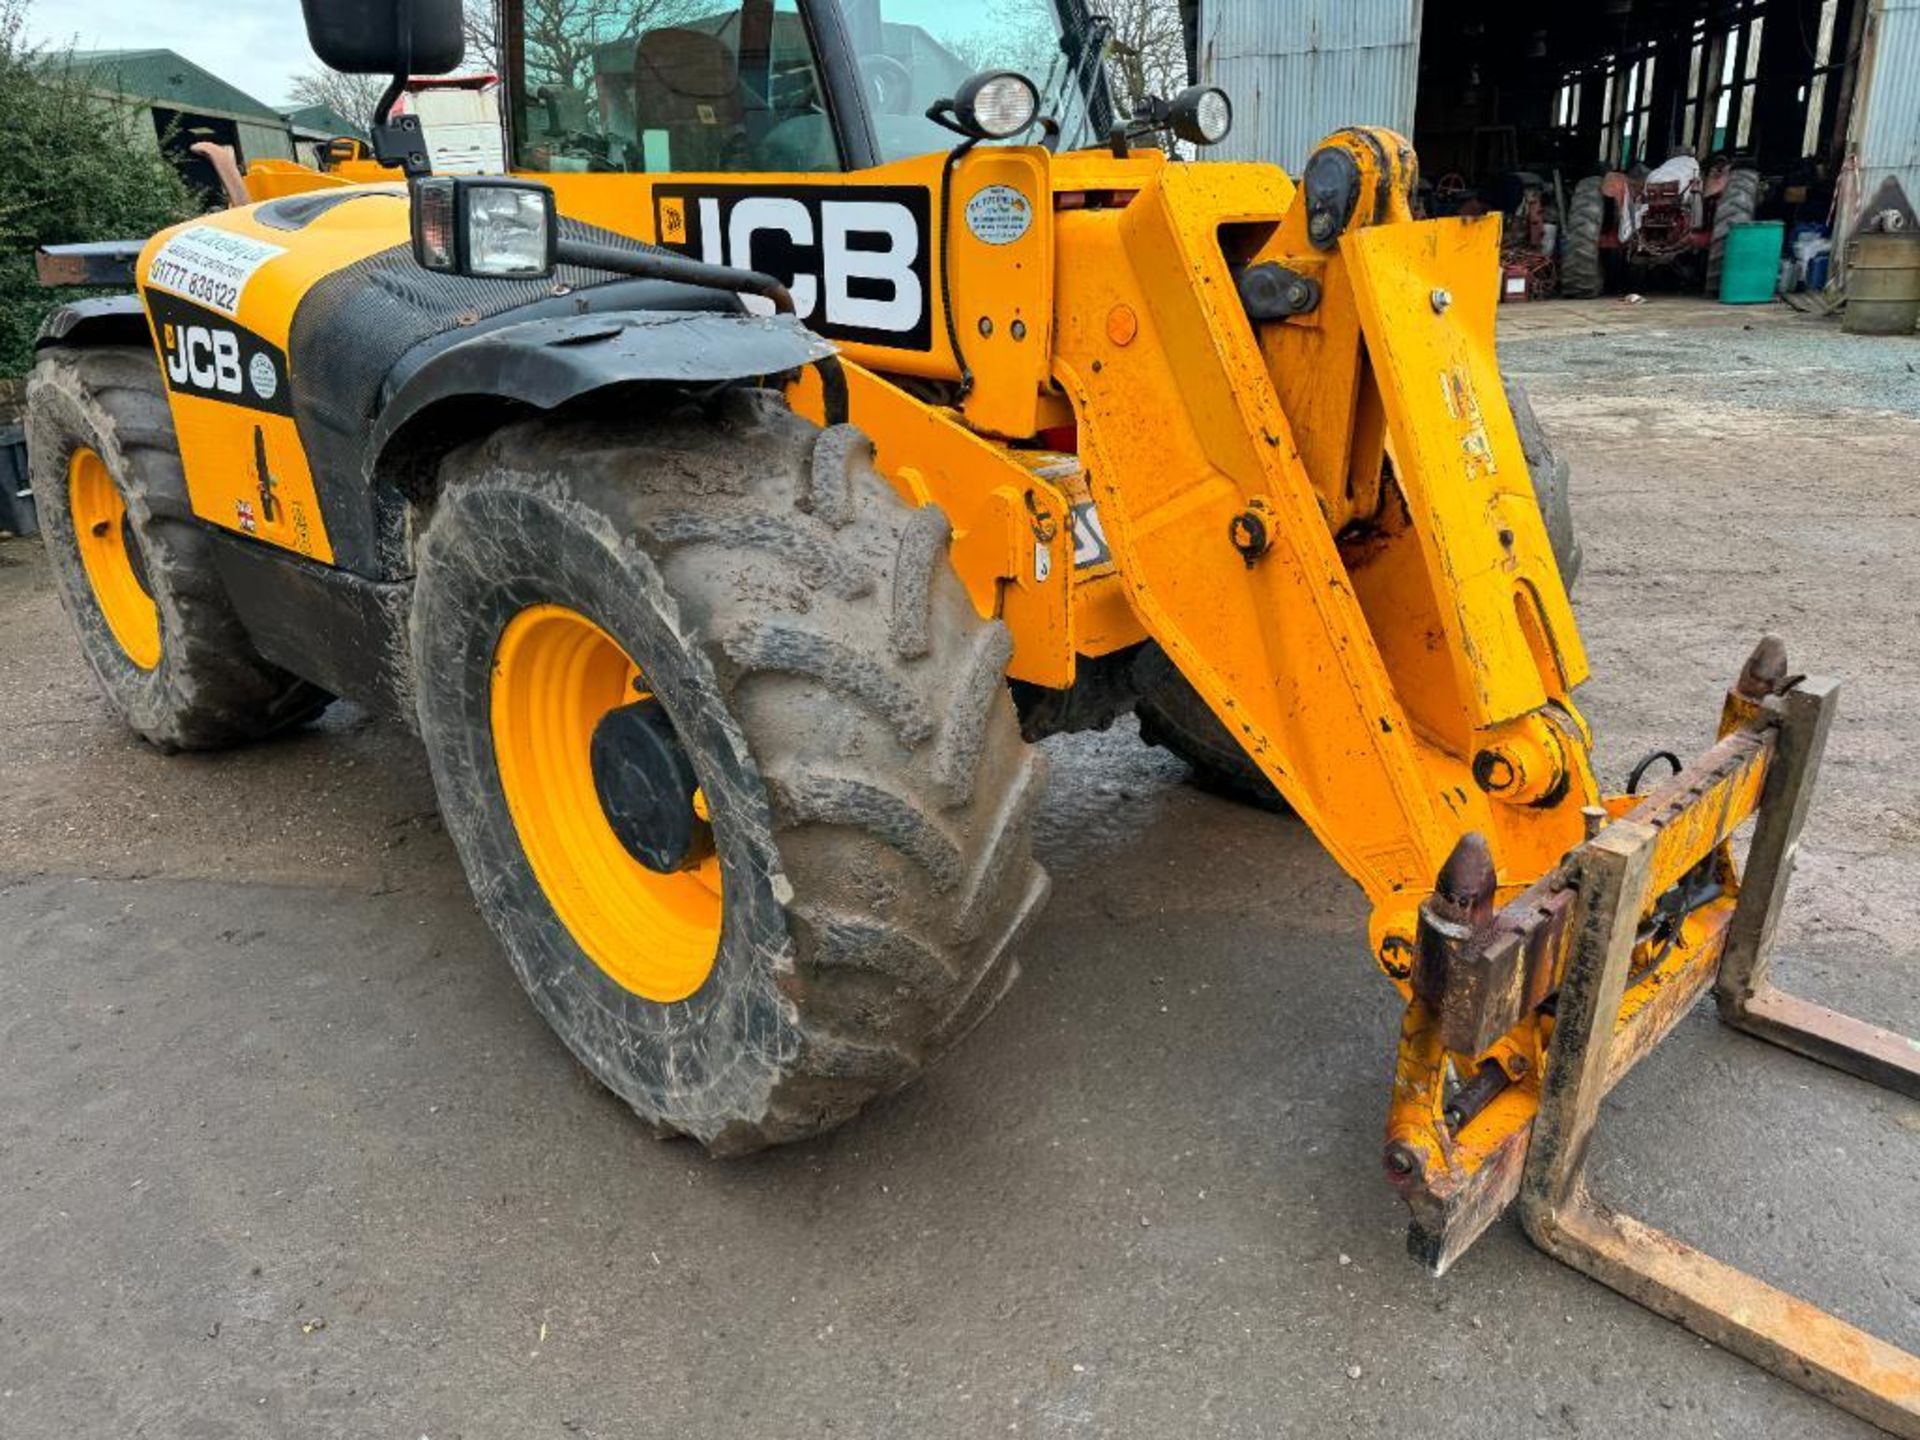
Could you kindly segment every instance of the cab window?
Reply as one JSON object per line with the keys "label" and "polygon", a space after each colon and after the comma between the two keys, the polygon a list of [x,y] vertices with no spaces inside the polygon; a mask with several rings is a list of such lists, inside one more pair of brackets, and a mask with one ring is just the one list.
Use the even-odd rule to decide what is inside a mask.
{"label": "cab window", "polygon": [[[1068,150],[1101,144],[1109,107],[1102,64],[1110,32],[1105,23],[1082,7],[1053,0],[845,0],[847,20],[872,118],[876,144],[882,159],[893,160],[953,147],[953,135],[925,117],[928,106],[951,95],[969,75],[985,70],[1011,69],[1027,76],[1041,93],[1041,111],[1059,124],[1058,148]],[[1012,143],[1036,143],[1040,133],[1033,130]]]}
{"label": "cab window", "polygon": [[746,0],[736,5],[685,0],[635,0],[551,9],[522,25],[510,41],[519,80],[513,90],[519,168],[538,171],[697,172],[831,171],[843,168],[811,37],[796,0]]}

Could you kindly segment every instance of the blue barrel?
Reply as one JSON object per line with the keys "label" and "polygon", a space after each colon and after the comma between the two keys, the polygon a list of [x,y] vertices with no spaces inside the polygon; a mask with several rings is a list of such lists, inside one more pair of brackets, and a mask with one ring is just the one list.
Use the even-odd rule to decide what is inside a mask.
{"label": "blue barrel", "polygon": [[1737,222],[1728,228],[1722,264],[1719,299],[1722,303],[1737,304],[1763,303],[1772,299],[1776,290],[1785,227],[1782,221]]}

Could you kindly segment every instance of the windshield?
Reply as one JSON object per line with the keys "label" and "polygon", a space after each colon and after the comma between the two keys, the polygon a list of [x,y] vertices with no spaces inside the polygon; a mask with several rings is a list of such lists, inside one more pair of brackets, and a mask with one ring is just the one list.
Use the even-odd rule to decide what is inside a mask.
{"label": "windshield", "polygon": [[[798,0],[527,0],[506,6],[516,163],[521,169],[664,172],[813,172],[844,169],[815,31]],[[1062,149],[1099,144],[1107,114],[1102,66],[1105,22],[1089,22],[1076,0],[840,0],[883,161],[952,149],[957,136],[925,118],[925,110],[980,70],[1013,69],[1031,78],[1042,93],[1041,112],[1060,121]],[[1043,138],[1037,127],[1017,139],[1032,144]]]}
{"label": "windshield", "polygon": [[[846,15],[868,96],[881,157],[889,161],[952,147],[954,135],[924,117],[927,107],[951,95],[968,76],[987,70],[1014,70],[1032,79],[1041,92],[1040,114],[1053,116],[1061,125],[1060,149],[1076,149],[1101,143],[1105,120],[1102,60],[1105,22],[1089,21],[1080,5],[1062,5],[1059,0],[989,0],[984,4],[955,0],[847,0]],[[1014,143],[1033,143],[1040,137],[1035,130]]]}

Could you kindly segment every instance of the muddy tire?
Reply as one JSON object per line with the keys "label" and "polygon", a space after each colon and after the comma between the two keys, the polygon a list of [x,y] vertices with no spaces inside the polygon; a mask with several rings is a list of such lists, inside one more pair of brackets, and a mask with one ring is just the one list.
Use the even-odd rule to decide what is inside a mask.
{"label": "muddy tire", "polygon": [[45,350],[28,380],[27,428],[32,484],[41,531],[62,601],[76,627],[84,654],[112,706],[138,734],[164,751],[212,749],[256,739],[315,716],[332,697],[258,657],[218,578],[206,528],[191,513],[179,451],[157,361],[150,350],[133,347]]}
{"label": "muddy tire", "polygon": [[1237,802],[1279,813],[1288,809],[1283,798],[1157,643],[1148,642],[1134,663],[1133,678],[1140,697],[1135,707],[1142,741],[1168,750],[1189,765],[1191,783],[1198,788]]}
{"label": "muddy tire", "polygon": [[1602,296],[1605,284],[1601,247],[1606,208],[1602,176],[1587,176],[1577,183],[1568,202],[1562,251],[1559,269],[1561,295],[1566,298],[1587,299]]}
{"label": "muddy tire", "polygon": [[[1133,676],[1138,695],[1137,712],[1142,740],[1169,750],[1189,764],[1195,786],[1240,802],[1277,812],[1287,809],[1282,796],[1158,645],[1149,642],[1134,665]],[[1584,560],[1571,512],[1568,463],[1557,456],[1531,405],[1524,384],[1508,378],[1504,384],[1563,585],[1571,592]]]}
{"label": "muddy tire", "polygon": [[[849,426],[818,430],[768,392],[738,390],[709,409],[638,422],[599,415],[520,422],[449,455],[420,543],[411,630],[420,724],[446,820],[480,908],[537,1008],[585,1067],[660,1132],[690,1135],[718,1154],[740,1153],[822,1132],[912,1079],[984,1017],[1015,976],[1014,941],[1046,897],[1047,880],[1031,855],[1031,822],[1044,788],[1044,760],[1021,740],[1004,676],[1012,645],[1004,625],[980,619],[948,563],[948,524],[937,509],[912,510],[874,472],[871,445]],[[505,638],[553,606],[587,618],[627,656],[690,766],[711,832],[701,865],[715,867],[717,904],[710,968],[678,999],[636,971],[624,984],[587,950],[603,935],[536,875],[537,823],[512,805],[514,741],[494,707],[512,703]]]}
{"label": "muddy tire", "polygon": [[1709,298],[1717,298],[1724,264],[1727,237],[1732,225],[1750,222],[1756,217],[1761,195],[1761,176],[1753,169],[1739,168],[1731,171],[1716,204],[1707,260],[1704,291]]}
{"label": "muddy tire", "polygon": [[1570,498],[1570,468],[1567,461],[1558,456],[1534,411],[1524,384],[1511,378],[1504,381],[1509,408],[1513,414],[1535,494],[1562,582],[1571,593],[1583,565],[1583,552],[1575,527]]}

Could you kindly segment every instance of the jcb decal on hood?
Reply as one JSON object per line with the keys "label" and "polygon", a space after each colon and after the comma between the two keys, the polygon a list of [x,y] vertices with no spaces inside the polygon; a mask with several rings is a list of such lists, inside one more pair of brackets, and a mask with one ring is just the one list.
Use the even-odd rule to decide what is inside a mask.
{"label": "jcb decal on hood", "polygon": [[[656,232],[661,245],[707,262],[759,270],[789,285],[799,317],[817,332],[836,340],[918,350],[931,348],[931,313],[929,195],[923,188],[892,186],[829,187],[664,186],[654,189]],[[754,297],[745,302],[757,313],[772,313],[769,303]]]}
{"label": "jcb decal on hood", "polygon": [[146,298],[164,372],[171,390],[283,416],[292,414],[284,352],[253,332],[216,313],[163,294],[150,292]]}

